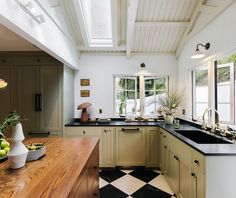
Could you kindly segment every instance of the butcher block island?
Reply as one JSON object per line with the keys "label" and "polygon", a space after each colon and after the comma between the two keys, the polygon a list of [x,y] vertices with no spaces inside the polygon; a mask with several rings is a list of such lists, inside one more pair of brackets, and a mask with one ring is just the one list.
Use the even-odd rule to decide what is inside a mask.
{"label": "butcher block island", "polygon": [[31,197],[53,197],[57,198],[74,197],[98,197],[99,195],[99,139],[97,138],[33,138],[25,141],[24,143],[27,144],[41,142],[45,143],[47,151],[45,156],[38,160],[37,161],[27,162],[25,167],[17,170],[10,170],[7,160],[0,165],[0,198],[11,197],[22,197],[26,198]]}

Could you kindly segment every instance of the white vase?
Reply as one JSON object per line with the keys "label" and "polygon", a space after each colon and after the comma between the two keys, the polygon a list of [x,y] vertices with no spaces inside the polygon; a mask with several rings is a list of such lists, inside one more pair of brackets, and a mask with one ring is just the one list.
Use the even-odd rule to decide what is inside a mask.
{"label": "white vase", "polygon": [[11,140],[12,142],[10,150],[8,154],[7,154],[9,162],[10,168],[15,169],[17,169],[22,167],[25,165],[27,156],[28,154],[28,150],[22,142],[25,139],[21,123],[17,123],[15,127],[12,127],[12,133]]}
{"label": "white vase", "polygon": [[168,124],[173,124],[174,118],[174,116],[172,115],[166,115],[164,118],[165,123]]}

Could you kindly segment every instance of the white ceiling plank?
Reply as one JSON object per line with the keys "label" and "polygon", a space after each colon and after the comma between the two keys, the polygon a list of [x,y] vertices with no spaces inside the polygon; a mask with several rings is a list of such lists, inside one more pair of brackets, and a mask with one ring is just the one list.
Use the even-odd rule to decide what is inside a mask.
{"label": "white ceiling plank", "polygon": [[112,21],[112,34],[113,46],[116,47],[118,46],[118,14],[117,12],[118,8],[118,4],[117,0],[113,0],[111,1],[111,5]]}
{"label": "white ceiling plank", "polygon": [[135,26],[138,27],[187,27],[189,24],[189,22],[184,22],[168,21],[164,21],[166,22],[160,21],[158,21],[154,22],[156,21],[150,22],[146,21],[138,22],[139,21],[135,22]]}
{"label": "white ceiling plank", "polygon": [[88,39],[87,35],[84,21],[84,17],[82,13],[82,8],[79,0],[72,0],[74,5],[74,10],[75,8],[77,18],[80,28],[81,33],[82,35],[83,41],[86,47],[88,47],[89,46]]}
{"label": "white ceiling plank", "polygon": [[155,31],[153,41],[151,45],[151,50],[152,52],[155,51],[155,45],[159,37],[160,29],[161,28],[156,28],[154,29]]}
{"label": "white ceiling plank", "polygon": [[182,50],[185,43],[185,41],[187,36],[192,30],[196,22],[196,21],[200,14],[201,6],[207,1],[205,0],[199,0],[197,3],[197,4],[190,19],[190,22],[183,35],[181,41],[180,39],[179,45],[176,52],[176,56],[178,57],[181,51]]}
{"label": "white ceiling plank", "polygon": [[215,13],[220,10],[220,8],[216,6],[207,5],[203,5],[201,6],[201,10],[202,12],[206,12],[210,14],[211,14]]}
{"label": "white ceiling plank", "polygon": [[178,28],[171,28],[171,32],[169,40],[169,45],[168,43],[166,51],[170,52],[174,51],[172,50],[173,48],[173,41],[176,33],[176,29]]}
{"label": "white ceiling plank", "polygon": [[146,50],[146,52],[151,52],[151,50],[152,44],[154,40],[155,28],[150,27],[152,28],[150,28],[150,33],[148,39]]}
{"label": "white ceiling plank", "polygon": [[197,27],[194,31],[189,33],[190,34],[186,37],[186,41],[187,41],[195,35],[205,27],[211,22],[218,16],[234,3],[236,3],[236,0],[232,0],[232,1],[228,3],[224,3],[226,4],[221,6],[223,7],[215,9],[215,12],[212,12],[211,16],[206,20],[204,24],[201,24],[201,26]]}
{"label": "white ceiling plank", "polygon": [[132,44],[133,43],[134,31],[135,27],[135,23],[137,12],[138,4],[139,0],[129,0],[128,3],[128,8],[127,25],[127,38],[126,53],[127,57],[130,57]]}

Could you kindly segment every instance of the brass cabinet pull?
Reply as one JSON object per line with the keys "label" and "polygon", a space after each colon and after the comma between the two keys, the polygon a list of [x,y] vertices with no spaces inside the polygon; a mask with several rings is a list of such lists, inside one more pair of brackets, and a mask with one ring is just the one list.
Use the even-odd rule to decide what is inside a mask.
{"label": "brass cabinet pull", "polygon": [[84,134],[87,132],[83,131],[83,135]]}
{"label": "brass cabinet pull", "polygon": [[132,129],[128,128],[122,128],[122,131],[131,132],[135,132],[141,130],[138,128],[130,128]]}

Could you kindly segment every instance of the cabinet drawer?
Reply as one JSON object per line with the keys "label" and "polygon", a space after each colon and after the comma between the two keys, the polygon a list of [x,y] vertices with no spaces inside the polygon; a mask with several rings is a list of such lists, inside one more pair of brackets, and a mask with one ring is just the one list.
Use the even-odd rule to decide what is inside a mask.
{"label": "cabinet drawer", "polygon": [[66,127],[66,136],[70,137],[75,136],[101,136],[102,134],[102,130],[100,128],[96,127]]}
{"label": "cabinet drawer", "polygon": [[206,174],[204,173],[205,163],[205,157],[200,153],[194,150],[191,152],[193,152],[192,155],[192,159],[193,169],[196,174],[201,175]]}

